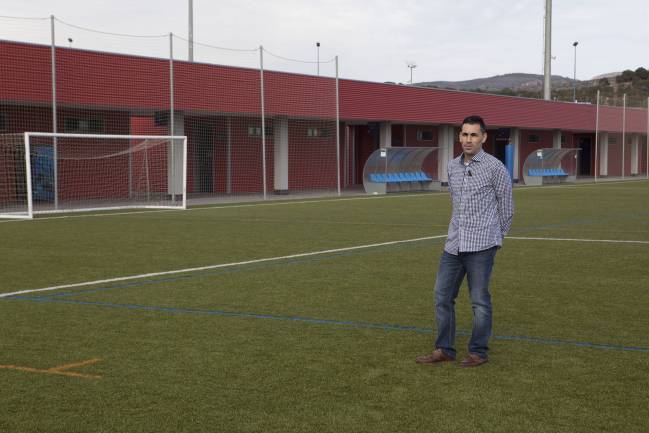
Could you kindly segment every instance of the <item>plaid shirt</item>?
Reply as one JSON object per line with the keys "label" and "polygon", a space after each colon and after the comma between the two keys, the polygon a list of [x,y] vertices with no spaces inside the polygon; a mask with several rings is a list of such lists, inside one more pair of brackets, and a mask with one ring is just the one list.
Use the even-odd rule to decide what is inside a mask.
{"label": "plaid shirt", "polygon": [[445,246],[445,250],[450,254],[456,255],[462,252],[472,252],[481,251],[496,246],[501,246],[503,238],[510,228],[514,210],[512,194],[512,184],[508,173],[504,165],[496,158],[482,150],[471,158],[469,165],[465,165],[463,154],[448,163],[448,176],[449,190],[452,202],[452,214]]}

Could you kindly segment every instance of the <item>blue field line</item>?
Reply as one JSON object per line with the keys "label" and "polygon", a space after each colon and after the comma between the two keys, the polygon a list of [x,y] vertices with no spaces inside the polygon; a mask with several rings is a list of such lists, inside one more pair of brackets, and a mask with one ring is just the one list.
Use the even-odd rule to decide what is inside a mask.
{"label": "blue field line", "polygon": [[[229,311],[140,305],[136,304],[120,304],[96,301],[85,301],[47,297],[16,296],[5,299],[49,303],[59,303],[75,305],[94,306],[117,309],[123,309],[170,313],[176,314],[202,315],[247,318],[266,320],[287,321],[298,322],[321,325],[337,326],[346,328],[409,332],[428,334],[433,334],[434,330],[430,328],[406,325],[380,323],[360,322],[349,320],[336,320],[299,316],[285,316],[279,315]],[[649,353],[649,347],[629,346],[586,342],[574,340],[546,339],[537,337],[521,336],[493,335],[494,340],[513,341],[519,341],[527,343],[560,346],[568,346],[592,349]],[[463,330],[458,330],[456,334],[469,337],[471,333]]]}
{"label": "blue field line", "polygon": [[[155,284],[175,282],[185,280],[191,280],[196,278],[209,277],[225,274],[235,273],[281,266],[323,261],[344,257],[360,255],[371,253],[382,252],[385,250],[392,250],[409,249],[421,242],[416,243],[391,245],[361,249],[354,251],[348,251],[323,255],[296,258],[279,261],[258,263],[256,264],[244,264],[233,267],[209,271],[193,273],[185,275],[162,278],[143,280],[123,283],[107,286],[75,291],[61,292],[39,297],[39,298],[52,297],[60,298],[91,294],[113,290],[124,289]],[[435,243],[446,240],[444,238],[426,240],[425,242]]]}

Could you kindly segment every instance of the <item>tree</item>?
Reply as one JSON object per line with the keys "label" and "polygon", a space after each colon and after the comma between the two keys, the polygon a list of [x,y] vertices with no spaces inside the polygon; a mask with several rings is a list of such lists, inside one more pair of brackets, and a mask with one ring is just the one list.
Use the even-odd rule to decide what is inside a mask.
{"label": "tree", "polygon": [[642,67],[640,67],[635,70],[635,75],[638,79],[645,80],[649,79],[649,70],[646,69]]}
{"label": "tree", "polygon": [[610,86],[610,82],[609,82],[608,78],[604,77],[605,78],[601,78],[598,83],[600,85],[598,86],[606,87]]}
{"label": "tree", "polygon": [[634,72],[630,70],[624,70],[621,75],[620,75],[616,77],[616,81],[619,83],[629,82],[633,81],[634,76]]}

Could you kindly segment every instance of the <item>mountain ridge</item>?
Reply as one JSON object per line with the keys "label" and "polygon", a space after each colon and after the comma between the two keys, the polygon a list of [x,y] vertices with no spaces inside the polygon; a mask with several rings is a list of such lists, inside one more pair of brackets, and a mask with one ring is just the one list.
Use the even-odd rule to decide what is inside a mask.
{"label": "mountain ridge", "polygon": [[[454,90],[476,91],[489,92],[499,92],[507,89],[515,91],[538,91],[543,89],[543,83],[544,79],[543,75],[526,73],[509,73],[506,74],[460,81],[433,81],[413,83],[414,86],[427,87],[431,87]],[[556,75],[552,75],[551,80],[551,84],[553,88],[569,87],[573,85],[573,78]],[[577,79],[577,85],[583,82]]]}

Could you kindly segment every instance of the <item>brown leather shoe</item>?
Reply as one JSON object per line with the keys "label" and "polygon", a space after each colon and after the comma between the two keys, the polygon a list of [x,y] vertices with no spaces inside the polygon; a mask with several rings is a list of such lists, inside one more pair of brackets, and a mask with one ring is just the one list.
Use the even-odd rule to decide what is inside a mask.
{"label": "brown leather shoe", "polygon": [[488,358],[483,358],[478,355],[470,353],[468,357],[461,361],[460,366],[463,367],[477,367],[483,364],[488,362]]}
{"label": "brown leather shoe", "polygon": [[430,364],[442,362],[447,362],[454,361],[454,358],[449,356],[444,353],[442,349],[437,349],[430,354],[418,356],[416,359],[416,363],[423,364]]}

